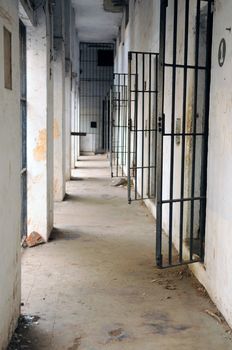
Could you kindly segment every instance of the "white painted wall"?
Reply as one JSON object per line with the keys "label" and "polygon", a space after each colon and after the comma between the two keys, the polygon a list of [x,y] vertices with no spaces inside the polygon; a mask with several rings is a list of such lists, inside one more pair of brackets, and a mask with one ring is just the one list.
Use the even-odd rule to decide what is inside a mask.
{"label": "white painted wall", "polygon": [[[232,218],[231,214],[232,210],[232,184],[231,180],[232,168],[232,121],[231,117],[232,105],[232,87],[231,83],[232,69],[232,36],[231,32],[225,29],[232,27],[232,2],[229,0],[216,0],[215,5],[213,39],[212,61],[211,84],[211,96],[209,126],[208,179],[207,200],[206,235],[205,250],[206,252],[204,269],[201,265],[191,267],[197,276],[206,287],[211,297],[232,327],[232,276],[231,272],[232,260],[232,236],[231,232],[232,222]],[[226,38],[227,48],[226,58],[224,66],[220,68],[218,62],[218,55],[219,43],[222,38]]]}
{"label": "white painted wall", "polygon": [[38,23],[36,27],[29,27],[27,33],[27,78],[28,100],[28,120],[27,135],[28,143],[27,147],[28,167],[28,234],[34,231],[38,232],[47,242],[53,226],[53,89],[52,66],[50,52],[52,43],[51,38],[48,8],[46,8],[46,16],[42,7],[38,10],[37,19]]}
{"label": "white painted wall", "polygon": [[[205,251],[205,264],[193,264],[191,268],[201,283],[205,286],[211,297],[232,327],[232,276],[231,272],[232,260],[231,248],[232,244],[231,228],[232,224],[232,190],[231,186],[232,162],[232,144],[231,140],[232,130],[231,112],[232,108],[232,88],[231,84],[232,68],[232,36],[231,31],[225,29],[232,27],[232,4],[231,0],[215,0],[214,21],[211,84],[211,94],[209,136],[208,167],[207,212]],[[125,31],[122,23],[122,37],[121,44],[117,43],[117,49],[115,63],[115,72],[127,72],[127,50],[157,51],[159,43],[159,0],[154,0],[142,1],[130,1],[130,21]],[[218,53],[219,43],[223,37],[227,43],[227,51],[225,65],[221,69],[218,64]],[[189,113],[191,113],[191,81],[192,77],[190,75],[189,80],[188,102],[189,106]],[[183,43],[183,32],[179,32],[178,47]],[[176,159],[177,165],[180,160],[178,146],[176,146]],[[166,91],[166,109],[170,103],[168,91]],[[193,19],[191,35],[194,36],[194,19]],[[178,83],[177,95],[179,96],[181,83]],[[150,208],[155,216],[154,206],[150,204]],[[175,177],[179,178],[179,174],[175,169]],[[180,190],[177,184],[175,188],[176,193]],[[190,47],[190,56],[193,52],[193,47]],[[163,225],[165,229],[165,216]],[[186,190],[188,193],[188,183]]]}
{"label": "white painted wall", "polygon": [[[20,123],[20,107],[19,103],[20,85],[19,62],[19,30],[18,7],[18,1],[14,0],[1,0],[0,3],[0,125],[0,162],[1,166],[0,175],[0,235],[1,239],[0,250],[0,349],[6,349],[7,344],[15,328],[20,311],[20,212],[21,208],[20,191],[20,173],[21,169],[20,150],[21,146]],[[3,28],[4,25],[12,34],[12,62],[13,84],[12,90],[8,90],[4,88]]]}
{"label": "white painted wall", "polygon": [[66,183],[65,174],[65,149],[66,145],[65,140],[65,65],[64,28],[64,1],[62,0],[56,4],[54,16],[54,27],[53,31],[54,35],[54,60],[53,64],[54,94],[54,164],[54,201],[62,201],[65,195],[65,181]]}
{"label": "white painted wall", "polygon": [[62,201],[64,197],[65,193],[65,65],[64,50],[63,46],[62,41],[59,42],[60,49],[55,51],[54,58],[54,201]]}

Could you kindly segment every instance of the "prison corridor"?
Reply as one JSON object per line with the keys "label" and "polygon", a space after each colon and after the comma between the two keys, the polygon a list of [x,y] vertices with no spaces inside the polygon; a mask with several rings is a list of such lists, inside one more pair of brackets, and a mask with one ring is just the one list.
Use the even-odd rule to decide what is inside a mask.
{"label": "prison corridor", "polygon": [[199,350],[203,349],[218,350],[231,350],[231,336],[225,323],[218,316],[217,311],[204,290],[185,267],[162,270],[155,267],[155,220],[142,202],[127,203],[127,189],[123,186],[116,186],[110,176],[109,162],[104,154],[95,156],[81,157],[72,173],[72,179],[68,184],[65,202],[55,204],[55,227],[49,243],[25,250],[22,259],[22,313],[30,320],[29,325],[18,330],[23,349],[46,350],[147,350]]}

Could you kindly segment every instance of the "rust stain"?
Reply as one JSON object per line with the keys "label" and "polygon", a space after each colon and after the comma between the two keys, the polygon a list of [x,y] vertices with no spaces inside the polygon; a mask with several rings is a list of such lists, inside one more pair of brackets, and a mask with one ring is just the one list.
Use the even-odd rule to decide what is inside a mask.
{"label": "rust stain", "polygon": [[58,139],[60,136],[60,127],[58,122],[56,118],[54,121],[53,131],[54,139]]}
{"label": "rust stain", "polygon": [[35,160],[40,161],[42,161],[46,159],[47,143],[47,133],[46,129],[43,129],[39,131],[39,136],[37,142],[37,144],[33,152]]}

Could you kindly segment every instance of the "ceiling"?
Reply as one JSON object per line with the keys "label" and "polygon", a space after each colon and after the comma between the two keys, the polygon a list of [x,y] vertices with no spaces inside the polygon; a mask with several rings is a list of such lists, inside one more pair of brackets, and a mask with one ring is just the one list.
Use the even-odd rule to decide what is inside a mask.
{"label": "ceiling", "polygon": [[[89,42],[113,42],[117,35],[118,31],[118,27],[120,26],[122,17],[122,13],[119,8],[114,10],[112,5],[112,12],[104,10],[104,5],[107,2],[103,0],[72,0],[73,5],[76,11],[76,25],[79,35],[80,41]],[[109,7],[106,8],[109,10]]]}

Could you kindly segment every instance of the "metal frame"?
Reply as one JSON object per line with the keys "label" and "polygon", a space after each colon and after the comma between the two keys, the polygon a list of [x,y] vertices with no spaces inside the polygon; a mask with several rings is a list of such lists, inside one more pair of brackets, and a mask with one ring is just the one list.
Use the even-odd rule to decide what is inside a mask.
{"label": "metal frame", "polygon": [[[158,53],[129,51],[128,56],[128,70],[129,74],[128,83],[128,160],[127,164],[128,168],[128,200],[129,204],[133,201],[137,200],[152,199],[156,197],[155,189],[156,177],[156,173],[157,123],[158,93]],[[134,186],[134,191],[132,191],[132,183]]]}
{"label": "metal frame", "polygon": [[102,133],[103,131],[102,138],[102,147],[105,153],[111,152],[110,151],[110,92],[108,92],[103,102],[103,128]]}
{"label": "metal frame", "polygon": [[112,95],[111,104],[112,111],[111,116],[111,177],[123,177],[127,175],[125,173],[127,161],[127,125],[128,93],[128,74],[124,73],[114,73],[114,81],[111,90]]}
{"label": "metal frame", "polygon": [[[179,0],[161,0],[159,80],[158,125],[157,186],[156,262],[162,268],[204,261],[204,253],[205,221],[206,212],[207,162],[210,83],[212,34],[212,10],[213,0],[185,0],[184,25],[184,52],[183,63],[178,62],[177,47],[177,34],[180,21],[178,9]],[[195,3],[196,23],[195,33],[194,64],[189,61],[189,49],[190,15],[194,14],[189,10]],[[169,73],[172,77],[171,100],[171,110],[169,115],[165,115],[166,80]],[[173,32],[173,38],[167,37],[166,30],[167,8],[172,4]],[[193,76],[193,103],[192,114],[188,113],[187,93],[190,76]],[[166,225],[168,237],[168,243],[167,247],[163,244],[164,206],[168,206],[168,221]],[[180,178],[176,178],[175,173],[177,165],[176,157],[177,149],[174,142],[177,136],[180,141]],[[182,128],[177,133],[175,129],[177,114],[177,107],[178,103],[182,103]],[[182,102],[176,98],[177,92],[177,73],[182,75]],[[194,225],[196,220],[199,229],[198,246],[195,247]],[[169,164],[169,178],[167,174],[167,164],[165,154],[168,144],[170,157]],[[202,34],[201,12],[206,9],[204,14],[205,24],[205,33]],[[167,46],[170,50],[170,43],[172,48],[172,63],[167,60]],[[186,178],[187,154],[190,162],[189,170],[190,176]],[[201,35],[205,36],[205,47],[203,51],[200,45]],[[165,193],[164,182],[169,185],[169,194]],[[201,154],[200,159],[197,158],[198,146],[201,145]],[[200,81],[204,76],[204,87],[199,88]],[[179,194],[177,196],[175,187],[178,180]],[[178,228],[176,238],[176,227],[174,233],[174,219],[176,220],[175,224]],[[196,183],[198,174],[200,178],[199,187]],[[187,182],[190,185],[186,196],[186,189]],[[178,250],[178,254],[174,249],[174,240]],[[204,53],[204,63],[199,55]],[[184,246],[189,252],[186,257]],[[203,106],[199,113],[200,101]],[[187,143],[192,146],[188,151]],[[199,118],[202,123],[199,128]],[[169,126],[166,125],[169,118]],[[167,220],[167,208],[165,214]],[[196,172],[199,167],[200,173]],[[185,221],[186,231],[184,226]]]}
{"label": "metal frame", "polygon": [[19,25],[20,43],[20,105],[21,127],[21,187],[21,236],[22,238],[27,235],[27,93],[26,74],[27,70],[26,69],[26,26],[20,21]]}

